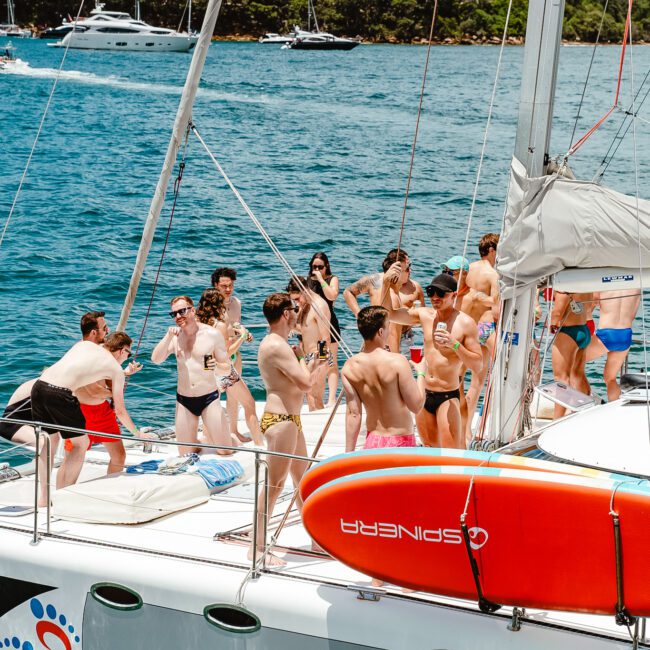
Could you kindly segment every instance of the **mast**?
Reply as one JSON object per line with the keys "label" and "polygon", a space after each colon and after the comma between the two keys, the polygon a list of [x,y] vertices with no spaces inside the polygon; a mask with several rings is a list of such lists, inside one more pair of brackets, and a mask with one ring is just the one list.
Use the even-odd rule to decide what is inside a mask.
{"label": "mast", "polygon": [[[543,176],[547,166],[556,82],[565,0],[530,0],[529,4],[517,132],[514,155],[525,167],[528,176]],[[534,320],[535,288],[520,292],[503,302],[500,320],[500,334],[504,347],[493,370],[492,385],[494,389],[491,418],[492,437],[502,443],[515,438],[522,430],[522,397],[527,381]]]}
{"label": "mast", "polygon": [[14,9],[13,4],[13,0],[7,0],[7,17],[8,15],[7,21],[8,25],[9,25],[13,26],[15,22]]}
{"label": "mast", "polygon": [[135,5],[135,20],[139,21],[141,20],[140,5],[140,4],[139,0],[136,0]]}
{"label": "mast", "polygon": [[196,44],[177,112],[170,141],[157,185],[145,224],[134,269],[119,321],[118,330],[124,331],[135,300],[140,282],[151,246],[157,224],[163,205],[176,158],[192,115],[192,110],[205,61],[221,5],[222,0],[209,0],[199,38]]}
{"label": "mast", "polygon": [[192,0],[188,0],[188,14],[187,31],[189,37],[192,33],[191,28],[192,3]]}

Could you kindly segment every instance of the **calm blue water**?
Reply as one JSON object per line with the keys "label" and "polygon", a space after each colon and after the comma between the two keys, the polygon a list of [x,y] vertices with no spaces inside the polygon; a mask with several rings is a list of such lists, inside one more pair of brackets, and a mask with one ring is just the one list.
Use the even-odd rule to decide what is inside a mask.
{"label": "calm blue water", "polygon": [[[294,268],[304,272],[312,252],[326,250],[343,284],[378,268],[385,252],[396,245],[425,54],[425,47],[366,46],[347,53],[306,53],[255,44],[213,43],[194,111],[194,121],[231,177]],[[104,309],[115,327],[129,281],[143,225],[165,153],[190,55],[176,54],[87,52],[71,50],[0,256],[0,403],[4,404],[16,386],[56,360],[78,337],[78,318],[89,309]],[[195,140],[190,140],[185,177],[164,265],[142,349],[145,368],[131,383],[126,402],[139,425],[163,425],[174,418],[175,366],[172,360],[157,368],[145,359],[171,322],[167,315],[169,297],[183,292],[198,298],[216,266],[227,265],[238,269],[237,293],[244,303],[244,323],[262,323],[261,305],[265,295],[286,285],[286,274]],[[461,253],[498,53],[498,47],[435,47],[433,51],[403,245],[413,259],[414,278],[426,283],[448,256]],[[40,41],[16,41],[17,55],[31,64],[23,74],[0,74],[2,109],[0,223],[3,227],[63,52]],[[475,258],[477,241],[484,232],[499,230],[509,162],[513,149],[523,48],[507,48],[470,242],[470,257]],[[566,151],[591,51],[588,47],[563,47],[552,152]],[[579,130],[583,132],[611,105],[619,50],[610,46],[599,51]],[[136,339],[140,334],[169,215],[167,203],[128,330]],[[578,176],[591,177],[621,119],[615,116],[580,152],[572,165]],[[634,194],[632,137],[625,141],[606,181],[618,190]],[[643,175],[650,155],[648,125],[640,123],[637,130],[641,193],[648,187]],[[634,49],[637,85],[650,64],[650,48]],[[257,397],[263,395],[256,369],[248,366],[245,376]],[[353,323],[341,298],[337,309],[344,326]],[[352,348],[358,347],[356,331],[347,328],[345,337]],[[255,360],[256,344],[244,347],[245,360]],[[624,104],[631,93],[629,77],[624,83]]]}

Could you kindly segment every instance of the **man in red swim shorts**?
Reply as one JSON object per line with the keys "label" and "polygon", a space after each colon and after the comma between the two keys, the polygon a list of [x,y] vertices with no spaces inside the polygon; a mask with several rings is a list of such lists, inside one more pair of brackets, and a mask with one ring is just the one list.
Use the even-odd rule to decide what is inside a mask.
{"label": "man in red swim shorts", "polygon": [[387,351],[389,333],[387,308],[371,305],[361,310],[357,317],[357,326],[364,340],[364,349],[346,362],[342,370],[342,379],[346,397],[346,451],[354,451],[361,426],[362,406],[366,409],[367,436],[364,447],[369,448],[416,446],[414,431],[413,415],[422,409],[425,397],[423,367],[418,366],[418,382],[413,378],[411,367],[403,355]]}

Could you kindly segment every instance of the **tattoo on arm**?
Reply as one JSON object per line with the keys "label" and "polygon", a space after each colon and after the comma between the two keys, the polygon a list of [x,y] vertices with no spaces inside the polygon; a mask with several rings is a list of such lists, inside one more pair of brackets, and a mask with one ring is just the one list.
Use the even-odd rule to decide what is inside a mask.
{"label": "tattoo on arm", "polygon": [[352,284],[348,288],[355,296],[367,292],[370,288],[379,289],[381,285],[380,278],[380,274],[376,273],[371,275],[364,276]]}

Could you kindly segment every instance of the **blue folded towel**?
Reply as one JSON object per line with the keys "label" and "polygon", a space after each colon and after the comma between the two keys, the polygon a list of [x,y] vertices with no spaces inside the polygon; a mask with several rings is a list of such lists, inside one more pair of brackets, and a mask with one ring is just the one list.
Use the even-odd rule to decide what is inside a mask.
{"label": "blue folded towel", "polygon": [[210,489],[218,486],[222,486],[230,484],[234,482],[244,474],[244,470],[237,460],[225,460],[209,459],[207,460],[201,460],[194,464],[190,470],[193,473],[198,473]]}

